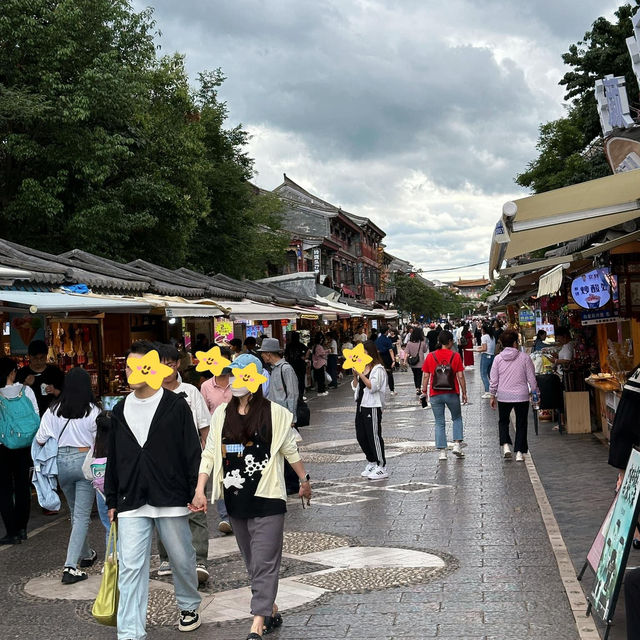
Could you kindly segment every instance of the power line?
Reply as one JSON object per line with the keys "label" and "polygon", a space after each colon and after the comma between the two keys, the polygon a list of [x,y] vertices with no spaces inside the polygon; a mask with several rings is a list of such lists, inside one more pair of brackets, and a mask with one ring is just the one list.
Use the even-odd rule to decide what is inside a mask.
{"label": "power line", "polygon": [[436,269],[422,270],[423,273],[431,273],[447,271],[452,271],[477,266],[488,263],[489,261],[488,259],[483,261],[471,264],[464,265],[455,267],[447,268]]}

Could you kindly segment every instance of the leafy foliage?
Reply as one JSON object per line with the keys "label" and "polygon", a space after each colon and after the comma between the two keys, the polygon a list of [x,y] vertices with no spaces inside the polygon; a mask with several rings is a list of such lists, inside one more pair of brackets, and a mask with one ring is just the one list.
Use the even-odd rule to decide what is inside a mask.
{"label": "leafy foliage", "polygon": [[[98,0],[80,3],[68,0],[4,0],[0,6],[0,159],[0,225],[5,238],[37,248],[57,252],[77,247],[122,261],[143,258],[169,267],[184,263],[209,271],[256,275],[261,263],[285,258],[274,250],[282,245],[276,204],[270,198],[261,203],[248,181],[252,176],[252,163],[243,150],[248,137],[241,127],[225,130],[226,106],[217,100],[216,89],[224,79],[219,71],[200,74],[198,90],[191,90],[182,55],[157,57],[154,41],[155,26],[150,9],[135,14],[127,0]],[[252,258],[243,267],[237,258],[248,249]],[[265,233],[276,235],[279,241],[263,242]]]}
{"label": "leafy foliage", "polygon": [[422,279],[403,274],[394,274],[394,285],[396,289],[396,302],[399,310],[403,312],[410,312],[417,320],[422,317],[426,320],[437,318],[450,314],[454,317],[461,317],[464,309],[469,306],[466,299],[447,288],[436,289],[426,284]]}
{"label": "leafy foliage", "polygon": [[[594,92],[595,80],[609,74],[625,77],[630,103],[638,106],[638,87],[626,45],[626,38],[632,34],[631,17],[634,11],[632,5],[626,3],[615,12],[616,22],[611,22],[603,17],[598,18],[580,42],[570,45],[569,51],[562,56],[564,63],[573,68],[561,78],[560,84],[566,87],[567,113],[565,117],[541,125],[539,140],[537,144],[538,157],[528,165],[527,170],[516,177],[516,183],[539,193],[609,175],[611,171],[602,149],[601,130]],[[635,5],[640,5],[640,0],[635,0]]]}

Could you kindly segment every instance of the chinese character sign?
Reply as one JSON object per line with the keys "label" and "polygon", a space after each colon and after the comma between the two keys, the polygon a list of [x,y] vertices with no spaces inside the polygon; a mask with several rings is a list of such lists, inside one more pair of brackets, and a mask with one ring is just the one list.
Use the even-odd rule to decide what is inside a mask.
{"label": "chinese character sign", "polygon": [[627,559],[638,516],[638,501],[640,473],[640,453],[633,449],[609,522],[606,532],[602,551],[596,573],[596,581],[590,596],[590,600],[594,610],[605,622],[609,622],[613,616],[615,606],[622,582]]}
{"label": "chinese character sign", "polygon": [[598,309],[606,305],[609,301],[611,297],[611,280],[608,268],[594,270],[577,277],[572,281],[571,288],[571,293],[576,303],[583,308],[588,309]]}

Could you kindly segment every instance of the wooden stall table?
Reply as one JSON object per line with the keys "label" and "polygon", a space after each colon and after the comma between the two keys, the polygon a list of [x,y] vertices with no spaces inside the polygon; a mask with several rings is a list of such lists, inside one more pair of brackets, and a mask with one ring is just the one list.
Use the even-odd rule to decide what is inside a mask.
{"label": "wooden stall table", "polygon": [[596,418],[605,438],[609,441],[610,426],[613,420],[621,392],[620,385],[614,376],[605,378],[591,376],[584,380],[588,386],[594,389],[595,407],[595,412]]}

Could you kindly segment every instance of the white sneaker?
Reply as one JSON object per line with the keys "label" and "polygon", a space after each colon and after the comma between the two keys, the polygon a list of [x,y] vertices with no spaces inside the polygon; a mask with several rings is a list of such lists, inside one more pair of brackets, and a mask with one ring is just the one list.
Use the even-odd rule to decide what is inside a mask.
{"label": "white sneaker", "polygon": [[316,394],[319,396],[325,396],[329,395],[329,392],[327,391],[324,392]]}
{"label": "white sneaker", "polygon": [[392,396],[397,396],[397,392],[395,391],[391,391],[390,394]]}
{"label": "white sneaker", "polygon": [[158,576],[162,576],[171,575],[172,571],[170,563],[167,561],[163,561],[158,568],[157,573]]}
{"label": "white sneaker", "polygon": [[487,399],[491,398],[491,394],[488,392],[486,392],[481,395],[482,400],[483,399]]}
{"label": "white sneaker", "polygon": [[363,477],[369,477],[372,471],[376,468],[376,464],[374,463],[368,463],[364,469],[361,473],[362,478]]}
{"label": "white sneaker", "polygon": [[447,459],[447,450],[445,449],[440,449],[439,458],[439,460],[444,461],[448,460]]}
{"label": "white sneaker", "polygon": [[463,458],[465,457],[465,453],[461,450],[461,443],[456,441],[453,445],[452,450],[453,455],[459,458]]}
{"label": "white sneaker", "polygon": [[516,454],[515,460],[520,462],[524,461],[524,457],[522,453],[523,452],[517,451]]}
{"label": "white sneaker", "polygon": [[509,444],[504,444],[503,447],[503,457],[506,459],[510,459],[512,456],[512,452],[510,447]]}
{"label": "white sneaker", "polygon": [[369,480],[379,480],[388,478],[389,476],[388,472],[386,471],[386,467],[382,467],[377,465],[376,464],[374,468],[368,476]]}

